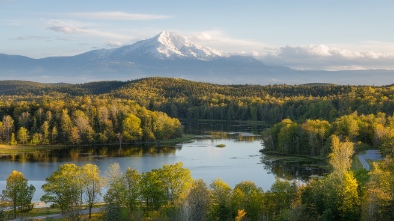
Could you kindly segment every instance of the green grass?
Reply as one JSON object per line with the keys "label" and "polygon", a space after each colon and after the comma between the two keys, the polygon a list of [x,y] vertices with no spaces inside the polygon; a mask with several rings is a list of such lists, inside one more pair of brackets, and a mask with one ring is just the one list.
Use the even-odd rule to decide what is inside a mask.
{"label": "green grass", "polygon": [[47,207],[43,208],[34,208],[30,211],[26,213],[23,213],[17,214],[17,217],[22,218],[30,217],[43,216],[54,214],[60,214],[61,212],[62,211],[58,208],[54,208]]}
{"label": "green grass", "polygon": [[59,149],[63,149],[69,147],[66,145],[0,145],[0,154],[7,154],[26,153],[30,153],[42,151],[53,150]]}
{"label": "green grass", "polygon": [[360,160],[359,159],[357,154],[354,154],[352,158],[352,162],[351,169],[352,171],[356,171],[364,168],[363,167],[363,166]]}
{"label": "green grass", "polygon": [[325,158],[317,156],[313,156],[303,155],[291,154],[287,155],[276,151],[270,150],[261,149],[260,152],[264,154],[272,159],[280,159],[278,160],[287,159],[292,159],[290,158],[299,159],[308,159],[319,160],[324,161],[325,159]]}
{"label": "green grass", "polygon": [[[60,208],[44,207],[46,208],[35,208],[32,210],[26,213],[22,213],[17,215],[18,218],[25,218],[41,216],[45,216],[55,214],[61,214],[61,212]],[[97,220],[101,220],[99,219],[101,216],[101,212],[97,213],[92,213],[92,217],[91,221]],[[68,219],[62,218],[57,219],[53,218],[48,218],[44,220],[54,220],[58,221],[62,220],[66,220]],[[88,214],[84,215],[81,215],[81,220],[89,220],[88,218]],[[94,206],[95,207],[102,207],[106,205],[103,203],[99,203]],[[85,206],[83,209],[87,209]]]}
{"label": "green grass", "polygon": [[185,135],[181,135],[183,136],[178,138],[162,141],[159,142],[160,145],[173,145],[181,143],[187,143],[191,141],[193,138],[194,140],[194,135],[187,134],[183,134]]}

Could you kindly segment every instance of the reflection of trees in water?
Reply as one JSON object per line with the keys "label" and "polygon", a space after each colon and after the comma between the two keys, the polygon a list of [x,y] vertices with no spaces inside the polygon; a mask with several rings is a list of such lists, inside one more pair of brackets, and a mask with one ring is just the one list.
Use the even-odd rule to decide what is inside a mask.
{"label": "reflection of trees in water", "polygon": [[255,135],[251,133],[243,132],[227,132],[209,131],[211,132],[207,132],[206,135],[199,135],[195,136],[195,138],[200,139],[211,139],[232,140],[246,142],[252,142],[256,140],[260,140],[261,138],[261,136],[259,135]]}
{"label": "reflection of trees in water", "polygon": [[188,134],[205,134],[209,131],[229,132],[234,131],[243,131],[257,134],[264,130],[268,126],[262,122],[238,121],[182,121],[182,125],[184,126],[184,132]]}
{"label": "reflection of trees in water", "polygon": [[55,162],[69,160],[75,161],[89,159],[96,159],[106,157],[118,157],[137,156],[152,155],[150,156],[162,155],[175,154],[176,150],[182,148],[181,146],[173,147],[158,147],[142,146],[138,147],[134,146],[126,146],[124,145],[120,148],[117,146],[83,147],[77,148],[73,148],[57,150],[52,150],[29,153],[23,153],[9,154],[0,156],[0,160],[5,161],[30,162]]}
{"label": "reflection of trees in water", "polygon": [[259,136],[245,136],[239,135],[237,139],[237,141],[250,142],[252,142],[256,140],[257,139],[261,139],[261,137]]}
{"label": "reflection of trees in water", "polygon": [[322,164],[316,160],[305,158],[291,158],[291,157],[280,159],[276,159],[276,160],[269,156],[264,155],[261,157],[261,161],[264,165],[264,168],[269,171],[276,175],[277,177],[289,180],[297,179],[301,180],[305,182],[309,180],[311,176],[321,176],[327,172],[317,164]]}

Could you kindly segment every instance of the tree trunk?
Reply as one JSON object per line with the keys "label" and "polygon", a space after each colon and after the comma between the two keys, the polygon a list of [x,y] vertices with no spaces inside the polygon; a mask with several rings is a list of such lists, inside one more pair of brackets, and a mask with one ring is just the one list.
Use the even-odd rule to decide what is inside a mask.
{"label": "tree trunk", "polygon": [[16,219],[16,199],[14,199],[13,206],[14,219]]}
{"label": "tree trunk", "polygon": [[91,215],[92,207],[93,205],[89,203],[89,219],[91,219]]}

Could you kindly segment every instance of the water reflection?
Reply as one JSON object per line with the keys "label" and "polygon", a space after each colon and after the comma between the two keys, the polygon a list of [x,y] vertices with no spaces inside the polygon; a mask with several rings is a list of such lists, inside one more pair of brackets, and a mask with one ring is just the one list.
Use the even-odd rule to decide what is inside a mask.
{"label": "water reflection", "polygon": [[210,131],[203,135],[196,135],[195,138],[198,139],[215,139],[232,140],[236,142],[252,142],[257,140],[261,140],[261,135],[257,135],[252,133],[244,132],[220,132]]}
{"label": "water reflection", "polygon": [[210,131],[223,132],[229,132],[234,131],[236,132],[241,131],[256,134],[260,134],[264,129],[269,127],[268,125],[262,122],[240,121],[181,121],[184,128],[185,133],[190,134],[204,134]]}
{"label": "water reflection", "polygon": [[304,182],[308,181],[312,177],[318,177],[323,176],[327,172],[325,168],[327,165],[324,161],[308,158],[301,157],[262,155],[261,157],[261,161],[264,165],[264,169],[268,170],[276,176],[288,180],[300,180]]}
{"label": "water reflection", "polygon": [[0,155],[0,161],[8,161],[24,163],[27,162],[49,162],[56,163],[54,162],[73,161],[80,161],[86,159],[97,159],[107,157],[119,157],[140,156],[151,155],[149,156],[164,155],[171,155],[175,154],[176,150],[182,149],[182,146],[176,145],[175,147],[165,146],[161,147],[153,146],[128,146],[124,145],[120,148],[116,145],[112,146],[104,146],[82,147],[78,147],[54,150],[31,152],[33,153],[20,153]]}

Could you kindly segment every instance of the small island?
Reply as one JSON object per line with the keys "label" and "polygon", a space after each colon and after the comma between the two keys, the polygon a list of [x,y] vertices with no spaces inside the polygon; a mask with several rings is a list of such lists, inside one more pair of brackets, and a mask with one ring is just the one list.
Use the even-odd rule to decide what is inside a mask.
{"label": "small island", "polygon": [[216,147],[223,148],[227,145],[224,144],[217,144]]}

